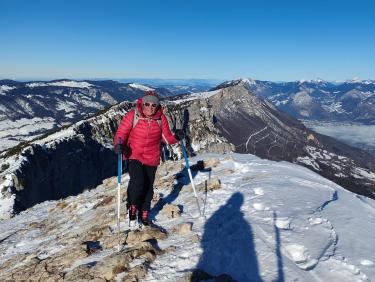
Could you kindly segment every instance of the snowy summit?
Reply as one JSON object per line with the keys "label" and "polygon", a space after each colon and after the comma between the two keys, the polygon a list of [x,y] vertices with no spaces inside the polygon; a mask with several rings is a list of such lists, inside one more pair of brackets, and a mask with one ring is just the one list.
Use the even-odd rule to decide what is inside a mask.
{"label": "snowy summit", "polygon": [[[139,231],[129,231],[122,216],[120,241],[117,240],[115,214],[116,178],[108,179],[95,189],[65,200],[44,202],[17,215],[12,219],[0,222],[1,257],[0,262],[0,280],[6,281],[13,277],[28,279],[62,277],[67,281],[87,281],[91,279],[105,279],[113,281],[132,278],[144,281],[191,281],[189,279],[214,279],[218,277],[240,281],[370,281],[375,278],[375,256],[372,248],[375,244],[375,202],[347,191],[330,181],[303,167],[285,162],[276,162],[260,159],[252,155],[230,154],[206,154],[195,157],[190,161],[204,160],[205,170],[192,172],[204,216],[200,216],[186,171],[179,169],[177,163],[168,161],[167,175],[165,165],[160,167],[156,184],[155,199],[151,214],[156,227]],[[128,183],[128,175],[123,175],[123,197]],[[122,242],[123,248],[117,253],[117,242]],[[152,239],[155,245],[141,241]],[[176,208],[174,215],[170,213],[171,206]]]}

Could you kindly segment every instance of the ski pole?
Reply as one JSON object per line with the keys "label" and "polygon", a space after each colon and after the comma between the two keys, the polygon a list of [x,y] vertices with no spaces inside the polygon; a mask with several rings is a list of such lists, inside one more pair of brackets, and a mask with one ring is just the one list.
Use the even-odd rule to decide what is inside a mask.
{"label": "ski pole", "polygon": [[[118,176],[117,195],[117,228],[118,246],[118,251],[120,251],[120,206],[121,188],[121,183],[122,165],[122,153],[121,151],[118,155]],[[118,139],[118,144],[122,145],[121,144],[121,138]]]}
{"label": "ski pole", "polygon": [[192,175],[190,168],[189,161],[188,159],[186,150],[184,145],[183,144],[182,140],[181,139],[180,144],[182,150],[183,156],[185,160],[186,164],[186,167],[188,171],[189,176],[193,189],[194,193],[194,197],[195,197],[199,212],[200,216],[202,216],[201,210],[200,207],[198,198],[195,187]]}
{"label": "ski pole", "polygon": [[168,175],[168,170],[166,158],[166,154],[165,149],[166,151],[166,145],[162,147],[164,161],[165,169],[165,175]]}

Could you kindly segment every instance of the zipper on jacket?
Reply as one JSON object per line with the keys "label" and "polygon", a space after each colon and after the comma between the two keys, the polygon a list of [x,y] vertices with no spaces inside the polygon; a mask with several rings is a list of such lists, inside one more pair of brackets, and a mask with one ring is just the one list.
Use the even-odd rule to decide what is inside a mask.
{"label": "zipper on jacket", "polygon": [[144,160],[145,150],[145,149],[148,144],[148,142],[149,138],[150,126],[152,119],[148,118],[147,121],[147,133],[146,142],[146,146],[145,145],[143,149],[143,153],[142,156]]}

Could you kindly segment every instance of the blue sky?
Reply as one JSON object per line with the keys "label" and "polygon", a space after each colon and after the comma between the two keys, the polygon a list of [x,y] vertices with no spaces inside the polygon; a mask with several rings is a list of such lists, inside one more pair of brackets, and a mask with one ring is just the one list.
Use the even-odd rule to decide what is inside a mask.
{"label": "blue sky", "polygon": [[340,80],[356,77],[364,79],[375,79],[375,5],[370,0],[344,1],[315,0],[285,1],[260,1],[162,0],[106,1],[60,0],[38,1],[0,0],[0,78],[28,79],[77,78],[196,78],[233,79],[241,77],[278,81],[321,78],[329,80]]}

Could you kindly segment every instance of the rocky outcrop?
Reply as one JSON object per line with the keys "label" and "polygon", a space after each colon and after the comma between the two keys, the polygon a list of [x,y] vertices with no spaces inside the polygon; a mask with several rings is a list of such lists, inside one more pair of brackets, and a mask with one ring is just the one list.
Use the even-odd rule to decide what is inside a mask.
{"label": "rocky outcrop", "polygon": [[[165,230],[154,227],[146,227],[140,230],[127,230],[122,227],[119,235],[117,232],[115,212],[117,202],[112,200],[116,186],[115,181],[107,181],[106,183],[80,197],[71,197],[42,206],[29,209],[23,218],[24,222],[8,232],[2,231],[0,241],[5,243],[0,246],[3,256],[0,265],[0,281],[114,281],[118,278],[122,281],[137,281],[146,276],[148,265],[160,254],[165,252],[158,247],[158,242],[167,238],[168,234]],[[121,221],[125,219],[125,214],[121,213]],[[126,192],[122,191],[122,196],[126,196]],[[22,250],[26,244],[27,251]],[[30,240],[35,240],[31,244]]]}

